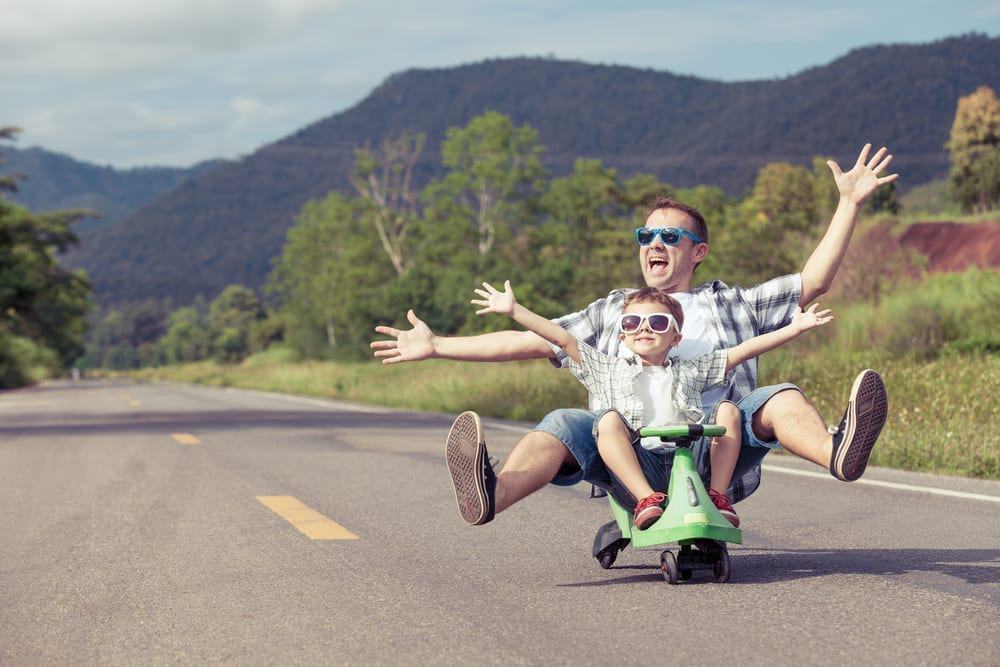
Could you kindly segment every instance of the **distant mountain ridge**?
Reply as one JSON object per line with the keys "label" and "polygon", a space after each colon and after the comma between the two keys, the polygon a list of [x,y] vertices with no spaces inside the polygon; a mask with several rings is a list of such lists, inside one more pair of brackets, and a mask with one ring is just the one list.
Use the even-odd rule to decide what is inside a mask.
{"label": "distant mountain ridge", "polygon": [[187,168],[157,167],[145,167],[121,169],[84,162],[65,155],[35,147],[23,149],[3,144],[0,148],[0,173],[22,174],[24,178],[19,184],[19,191],[10,197],[33,210],[44,211],[67,209],[89,209],[99,214],[101,218],[84,220],[75,227],[82,234],[123,219],[142,206],[175,188],[184,181],[222,164],[223,160],[209,160]]}
{"label": "distant mountain ridge", "polygon": [[1000,38],[971,35],[920,45],[874,46],[856,50],[830,63],[783,79],[728,83],[650,70],[530,58],[494,60],[444,69],[412,70],[393,75],[356,106],[317,122],[242,159],[195,177],[122,221],[91,233],[70,261],[89,270],[98,298],[109,303],[154,296],[185,302],[200,293],[210,297],[232,281],[260,287],[301,204],[332,189],[347,191],[353,148],[405,130],[427,132],[429,145],[418,170],[424,180],[439,171],[438,145],[448,127],[463,125],[485,110],[496,110],[537,128],[548,151],[544,161],[555,173],[565,173],[577,157],[595,157],[629,175],[647,171],[674,185],[717,184],[734,194],[750,186],[759,166],[779,159],[807,165],[814,155],[829,155],[850,161],[866,139],[891,146],[902,185],[916,185],[948,172],[945,147],[958,98],[985,84],[1000,90]]}

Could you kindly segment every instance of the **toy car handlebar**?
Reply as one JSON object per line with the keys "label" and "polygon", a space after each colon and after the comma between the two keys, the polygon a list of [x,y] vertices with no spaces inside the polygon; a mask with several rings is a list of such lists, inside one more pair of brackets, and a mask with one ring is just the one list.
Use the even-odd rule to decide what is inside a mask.
{"label": "toy car handlebar", "polygon": [[697,439],[703,436],[715,437],[726,434],[726,427],[712,424],[668,424],[654,427],[645,427],[639,430],[642,437],[658,437],[667,442],[673,441]]}

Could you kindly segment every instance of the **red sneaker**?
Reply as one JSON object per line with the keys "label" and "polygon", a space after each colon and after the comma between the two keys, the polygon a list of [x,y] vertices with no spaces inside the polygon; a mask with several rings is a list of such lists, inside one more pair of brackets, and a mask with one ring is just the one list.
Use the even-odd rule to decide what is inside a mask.
{"label": "red sneaker", "polygon": [[655,492],[639,501],[634,511],[633,518],[633,523],[634,527],[640,530],[644,530],[657,520],[663,513],[663,507],[667,499],[666,494]]}
{"label": "red sneaker", "polygon": [[739,518],[735,512],[727,495],[719,493],[713,489],[708,490],[710,498],[715,506],[720,512],[735,528],[741,524]]}

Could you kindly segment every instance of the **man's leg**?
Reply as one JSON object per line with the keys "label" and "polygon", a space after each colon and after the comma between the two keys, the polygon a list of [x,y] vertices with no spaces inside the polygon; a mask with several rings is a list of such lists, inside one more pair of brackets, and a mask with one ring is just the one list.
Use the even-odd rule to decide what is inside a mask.
{"label": "man's leg", "polygon": [[500,512],[550,483],[564,465],[574,465],[576,461],[569,449],[554,435],[541,431],[532,431],[524,436],[511,452],[497,476],[496,495],[496,512]]}
{"label": "man's leg", "polygon": [[845,481],[853,481],[863,474],[872,450],[886,421],[888,400],[884,382],[876,371],[867,369],[858,375],[853,384],[846,409],[840,423],[833,433],[829,431],[818,411],[797,388],[777,392],[758,410],[754,412],[752,420],[753,436],[764,442],[778,442],[792,453],[829,469],[834,476]]}
{"label": "man's leg", "polygon": [[498,475],[490,464],[482,427],[478,415],[471,411],[460,414],[451,427],[446,442],[446,457],[460,513],[466,522],[477,526],[490,522],[498,511],[502,511],[551,482],[560,485],[572,485],[582,480],[586,473],[598,477],[603,470],[593,433],[594,414],[587,410],[563,409],[549,413],[535,429],[520,440]]}

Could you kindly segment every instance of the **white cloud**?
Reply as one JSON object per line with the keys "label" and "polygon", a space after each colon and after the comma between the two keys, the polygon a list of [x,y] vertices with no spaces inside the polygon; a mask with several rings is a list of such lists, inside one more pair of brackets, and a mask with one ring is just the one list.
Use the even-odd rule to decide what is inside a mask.
{"label": "white cloud", "polygon": [[0,32],[0,72],[38,72],[101,75],[169,67],[180,59],[195,56],[254,50],[288,39],[310,22],[320,21],[336,14],[344,3],[319,0],[180,0],[141,2],[130,0],[4,0]]}

